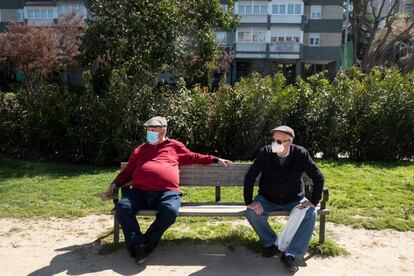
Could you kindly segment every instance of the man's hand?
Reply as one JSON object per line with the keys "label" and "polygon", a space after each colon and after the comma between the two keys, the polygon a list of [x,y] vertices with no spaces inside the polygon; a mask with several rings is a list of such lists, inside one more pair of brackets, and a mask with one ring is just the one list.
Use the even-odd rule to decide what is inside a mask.
{"label": "man's hand", "polygon": [[308,200],[303,202],[302,202],[300,206],[299,207],[300,209],[307,208],[315,208],[315,206]]}
{"label": "man's hand", "polygon": [[100,196],[101,200],[104,201],[108,200],[113,199],[113,193],[114,189],[116,186],[116,184],[114,183],[112,183],[107,190],[107,191],[101,193]]}
{"label": "man's hand", "polygon": [[260,202],[252,202],[251,204],[247,205],[247,208],[254,210],[257,215],[261,215],[263,212],[263,208]]}
{"label": "man's hand", "polygon": [[219,158],[218,163],[219,166],[226,167],[230,164],[234,163],[233,162],[229,160]]}

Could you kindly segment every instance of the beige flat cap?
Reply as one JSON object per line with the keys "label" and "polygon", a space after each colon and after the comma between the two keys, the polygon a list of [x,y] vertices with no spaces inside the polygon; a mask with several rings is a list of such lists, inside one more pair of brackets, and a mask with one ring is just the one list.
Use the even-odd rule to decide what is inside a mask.
{"label": "beige flat cap", "polygon": [[158,116],[157,116],[149,119],[148,121],[144,123],[144,127],[167,127],[167,121],[164,117]]}
{"label": "beige flat cap", "polygon": [[295,137],[295,134],[293,129],[288,126],[284,125],[280,126],[279,126],[270,130],[271,135],[272,134],[277,131],[285,133],[289,135],[293,138]]}

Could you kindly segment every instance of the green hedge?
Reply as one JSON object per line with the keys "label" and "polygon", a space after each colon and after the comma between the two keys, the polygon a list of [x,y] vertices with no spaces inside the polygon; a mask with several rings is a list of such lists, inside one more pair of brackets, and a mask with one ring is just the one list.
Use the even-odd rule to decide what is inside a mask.
{"label": "green hedge", "polygon": [[380,160],[413,159],[414,152],[414,73],[402,74],[397,69],[374,69],[368,74],[363,73],[354,67],[347,75],[340,73],[331,83],[319,73],[305,80],[300,79],[293,85],[287,85],[283,76],[263,77],[254,74],[232,86],[223,84],[213,92],[199,86],[189,89],[183,82],[174,87],[165,86],[154,88],[140,85],[125,78],[122,72],[113,71],[110,86],[106,95],[96,95],[89,89],[72,90],[67,87],[48,84],[39,86],[35,94],[30,96],[24,89],[16,89],[13,93],[0,93],[0,149],[3,153],[25,157],[56,159],[82,163],[111,164],[127,159],[133,148],[144,141],[145,134],[142,125],[149,117],[157,115],[166,116],[169,120],[169,136],[181,140],[192,150],[214,154],[231,159],[244,160],[252,159],[259,148],[270,141],[269,129],[280,124],[287,124],[293,127],[297,134],[296,143],[303,145],[313,154],[323,151],[323,158],[337,158],[338,154],[344,154],[355,160]]}

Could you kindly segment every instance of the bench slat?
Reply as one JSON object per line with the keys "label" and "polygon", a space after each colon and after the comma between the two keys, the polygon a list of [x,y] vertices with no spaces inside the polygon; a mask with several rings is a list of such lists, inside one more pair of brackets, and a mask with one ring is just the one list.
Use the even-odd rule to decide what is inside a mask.
{"label": "bench slat", "polygon": [[[179,216],[229,216],[234,217],[241,216],[245,216],[246,206],[242,205],[201,205],[197,206],[181,206],[179,210]],[[142,210],[138,212],[138,215],[145,216],[153,216],[157,214],[157,210]],[[288,216],[290,212],[284,211],[278,211],[276,212],[270,212],[269,215],[272,216]],[[328,209],[321,210],[317,207],[317,211],[319,215],[323,214],[325,215],[330,213]]]}

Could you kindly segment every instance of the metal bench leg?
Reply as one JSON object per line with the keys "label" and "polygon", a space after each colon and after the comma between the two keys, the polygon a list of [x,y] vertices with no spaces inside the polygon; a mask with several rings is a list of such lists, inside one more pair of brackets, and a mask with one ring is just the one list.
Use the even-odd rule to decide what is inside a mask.
{"label": "metal bench leg", "polygon": [[319,236],[319,242],[320,244],[324,242],[325,240],[325,219],[326,219],[325,215],[320,215]]}
{"label": "metal bench leg", "polygon": [[119,242],[119,223],[116,217],[116,215],[114,215],[114,244],[118,244]]}
{"label": "metal bench leg", "polygon": [[215,186],[215,202],[217,203],[221,201],[221,186]]}

